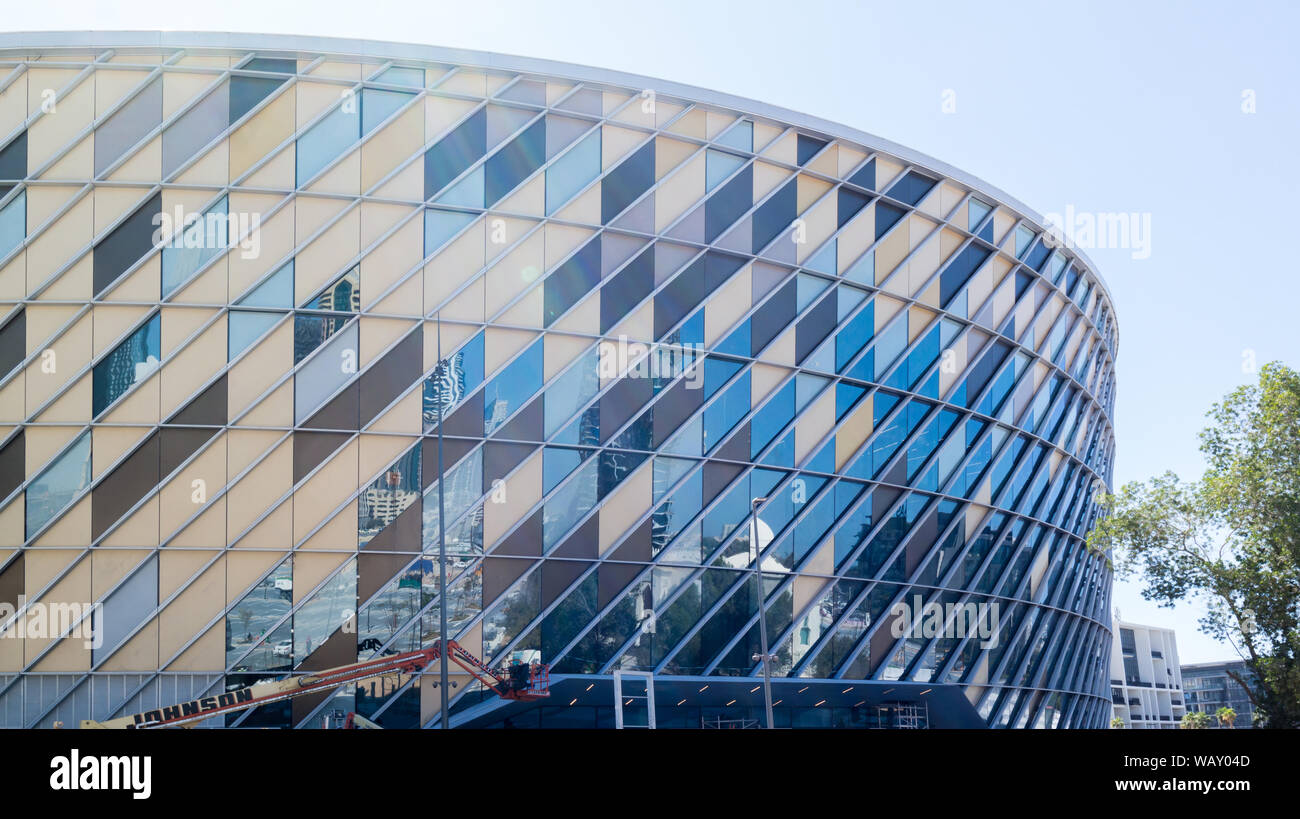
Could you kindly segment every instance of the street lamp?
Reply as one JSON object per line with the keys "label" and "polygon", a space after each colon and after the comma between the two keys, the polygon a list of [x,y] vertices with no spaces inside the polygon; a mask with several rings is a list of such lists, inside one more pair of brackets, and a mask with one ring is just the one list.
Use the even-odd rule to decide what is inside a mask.
{"label": "street lamp", "polygon": [[449,700],[446,573],[447,562],[446,557],[444,492],[445,478],[443,451],[444,447],[442,407],[445,399],[445,375],[447,363],[442,357],[441,338],[441,316],[439,311],[437,315],[437,365],[435,372],[438,389],[438,398],[436,402],[438,490],[438,563],[440,667],[439,671],[440,713],[441,728],[449,731]]}
{"label": "street lamp", "polygon": [[758,539],[759,532],[757,510],[759,505],[767,501],[767,497],[756,497],[751,500],[751,543],[754,552],[753,569],[757,581],[758,599],[758,615],[760,635],[760,653],[752,658],[762,662],[766,725],[767,729],[774,729],[773,710],[770,677],[770,663],[773,658],[769,652],[765,619],[765,594],[761,564],[761,546]]}

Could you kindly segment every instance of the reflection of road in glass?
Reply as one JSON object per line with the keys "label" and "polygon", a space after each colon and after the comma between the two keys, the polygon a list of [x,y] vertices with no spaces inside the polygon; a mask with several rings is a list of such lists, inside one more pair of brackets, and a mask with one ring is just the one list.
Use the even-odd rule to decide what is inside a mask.
{"label": "reflection of road in glass", "polygon": [[[237,668],[253,670],[263,670],[289,667],[292,662],[292,650],[275,653],[275,646],[292,639],[292,620],[285,622],[266,640],[268,631],[289,612],[292,600],[291,574],[287,565],[266,579],[241,600],[227,617],[227,662],[238,661]],[[243,652],[261,641],[244,659],[239,659]]]}

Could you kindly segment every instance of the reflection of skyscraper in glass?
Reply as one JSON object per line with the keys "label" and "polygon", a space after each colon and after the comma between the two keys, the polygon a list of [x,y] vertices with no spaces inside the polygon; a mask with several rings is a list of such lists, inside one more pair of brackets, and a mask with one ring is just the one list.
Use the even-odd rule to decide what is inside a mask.
{"label": "reflection of skyscraper in glass", "polygon": [[432,378],[427,379],[424,383],[423,412],[426,426],[436,425],[439,413],[439,402],[441,406],[441,416],[446,417],[467,392],[467,381],[463,361],[466,352],[459,351],[448,358],[436,368]]}
{"label": "reflection of skyscraper in glass", "polygon": [[110,395],[122,395],[136,382],[137,362],[145,362],[149,358],[146,338],[143,333],[134,333],[111,355],[106,359],[105,392]]}
{"label": "reflection of skyscraper in glass", "polygon": [[420,497],[420,449],[418,445],[411,449],[368,487],[358,498],[358,518],[359,540],[362,545],[369,542],[379,531],[395,520]]}

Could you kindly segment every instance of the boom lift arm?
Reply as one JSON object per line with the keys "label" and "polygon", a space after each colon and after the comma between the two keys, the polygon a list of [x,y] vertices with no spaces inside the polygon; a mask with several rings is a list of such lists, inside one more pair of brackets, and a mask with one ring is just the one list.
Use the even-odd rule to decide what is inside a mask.
{"label": "boom lift arm", "polygon": [[[221,714],[232,713],[380,676],[403,673],[413,674],[439,661],[441,657],[441,641],[433,646],[422,650],[381,657],[279,681],[260,683],[192,701],[105,721],[81,720],[82,729],[135,729],[185,726]],[[549,696],[549,667],[541,663],[517,663],[504,671],[492,669],[453,640],[447,640],[447,658],[504,699],[528,701]]]}

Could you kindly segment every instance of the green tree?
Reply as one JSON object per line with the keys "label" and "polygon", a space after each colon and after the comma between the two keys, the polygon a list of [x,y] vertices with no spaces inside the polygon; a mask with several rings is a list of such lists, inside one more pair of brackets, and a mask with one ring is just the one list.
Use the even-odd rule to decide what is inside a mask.
{"label": "green tree", "polygon": [[1090,548],[1109,557],[1119,577],[1141,574],[1145,579],[1144,598],[1168,606],[1193,596],[1205,600],[1208,612],[1199,622],[1204,633],[1232,644],[1255,675],[1251,682],[1229,672],[1249,693],[1256,709],[1267,714],[1269,727],[1300,728],[1300,454],[1300,374],[1276,362],[1262,367],[1257,384],[1236,388],[1208,413],[1211,423],[1199,436],[1208,468],[1199,480],[1185,483],[1170,471],[1144,482],[1127,483],[1117,494],[1100,499],[1106,511],[1088,538]]}
{"label": "green tree", "polygon": [[1227,728],[1233,728],[1237,715],[1235,709],[1228,706],[1223,706],[1216,710],[1215,715],[1220,725]]}
{"label": "green tree", "polygon": [[1114,729],[1121,729],[1126,727],[1126,723],[1122,718],[1118,717],[1113,717],[1110,723],[1110,727]]}
{"label": "green tree", "polygon": [[1192,711],[1185,714],[1179,726],[1185,729],[1203,729],[1208,728],[1210,721],[1209,715],[1204,712]]}

